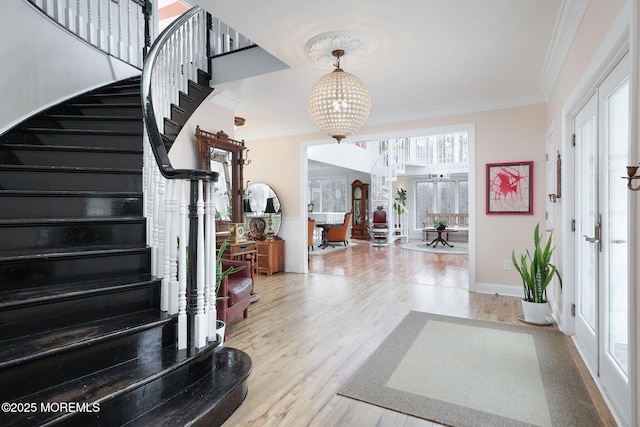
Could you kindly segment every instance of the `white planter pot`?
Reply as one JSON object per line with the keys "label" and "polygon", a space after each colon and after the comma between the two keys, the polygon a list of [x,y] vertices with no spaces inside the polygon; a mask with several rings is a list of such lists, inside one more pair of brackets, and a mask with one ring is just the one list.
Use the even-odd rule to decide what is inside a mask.
{"label": "white planter pot", "polygon": [[226,327],[226,323],[222,321],[218,320],[216,322],[216,334],[220,336],[220,342],[219,347],[223,347],[224,340]]}
{"label": "white planter pot", "polygon": [[523,299],[522,304],[524,316],[524,320],[527,322],[541,324],[547,324],[547,311],[548,303],[540,303],[528,302]]}

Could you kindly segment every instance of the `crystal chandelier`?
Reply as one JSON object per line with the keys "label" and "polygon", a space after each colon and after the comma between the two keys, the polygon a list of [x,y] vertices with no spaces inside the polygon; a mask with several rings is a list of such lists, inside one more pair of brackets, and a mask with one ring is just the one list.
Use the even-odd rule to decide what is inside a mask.
{"label": "crystal chandelier", "polygon": [[334,138],[339,142],[344,138],[358,131],[369,116],[371,102],[365,86],[356,76],[346,72],[340,68],[340,57],[346,53],[343,49],[336,49],[331,52],[333,56],[337,58],[336,69],[332,72],[321,77],[312,88],[308,97],[308,113],[316,126],[323,132]]}

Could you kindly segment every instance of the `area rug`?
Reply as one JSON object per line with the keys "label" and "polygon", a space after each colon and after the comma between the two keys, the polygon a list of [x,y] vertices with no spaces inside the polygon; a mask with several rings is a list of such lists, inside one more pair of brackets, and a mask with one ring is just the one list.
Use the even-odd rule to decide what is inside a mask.
{"label": "area rug", "polygon": [[339,394],[396,411],[450,426],[559,426],[601,426],[595,409],[569,352],[566,337],[556,330],[442,316],[411,311],[340,390]]}
{"label": "area rug", "polygon": [[329,246],[323,249],[317,246],[315,246],[313,250],[308,251],[310,255],[314,256],[321,255],[325,255],[334,252],[343,250],[357,245],[354,243],[350,243],[346,246],[342,243],[336,243],[333,247]]}
{"label": "area rug", "polygon": [[400,247],[404,249],[417,251],[437,253],[462,254],[468,254],[468,242],[459,242],[455,241],[449,242],[454,246],[452,247],[446,246],[439,243],[435,246],[427,246],[427,243],[431,243],[432,239],[427,242],[423,241],[415,241],[401,244]]}

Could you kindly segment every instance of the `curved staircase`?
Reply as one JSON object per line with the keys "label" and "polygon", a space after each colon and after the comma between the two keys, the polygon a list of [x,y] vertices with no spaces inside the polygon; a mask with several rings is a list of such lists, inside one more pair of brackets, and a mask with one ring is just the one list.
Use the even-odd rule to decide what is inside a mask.
{"label": "curved staircase", "polygon": [[1,426],[50,425],[106,426],[123,425],[220,425],[241,404],[247,393],[247,380],[252,366],[249,356],[238,350],[220,347],[213,341],[193,355],[177,350],[177,318],[160,311],[160,281],[151,275],[150,250],[147,246],[142,192],[143,126],[139,78],[133,78],[87,93],[40,113],[0,137],[0,402],[10,402],[0,413]]}

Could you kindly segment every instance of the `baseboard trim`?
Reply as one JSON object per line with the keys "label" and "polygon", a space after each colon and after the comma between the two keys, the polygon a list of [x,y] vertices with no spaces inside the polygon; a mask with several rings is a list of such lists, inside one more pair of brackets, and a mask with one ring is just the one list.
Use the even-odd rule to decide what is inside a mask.
{"label": "baseboard trim", "polygon": [[494,294],[517,297],[523,297],[522,288],[518,286],[514,286],[499,284],[483,283],[477,282],[475,291],[479,293]]}

